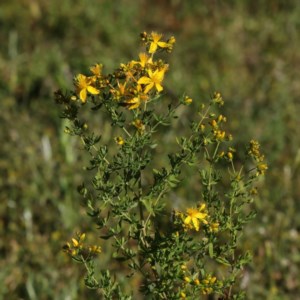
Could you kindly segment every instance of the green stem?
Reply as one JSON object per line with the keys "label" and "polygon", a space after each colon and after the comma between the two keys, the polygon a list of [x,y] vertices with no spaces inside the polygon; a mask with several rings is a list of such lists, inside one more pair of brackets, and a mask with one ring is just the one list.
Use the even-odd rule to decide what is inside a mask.
{"label": "green stem", "polygon": [[217,145],[214,152],[212,159],[213,160],[214,160],[220,145],[220,143],[218,140]]}
{"label": "green stem", "polygon": [[[158,196],[153,205],[153,209],[155,207],[160,199],[164,193],[165,193],[166,189],[163,189]],[[145,229],[146,228],[148,221],[149,223],[150,218],[153,214],[153,212],[150,212],[144,224]]]}
{"label": "green stem", "polygon": [[[92,272],[88,266],[86,261],[82,255],[81,254],[81,258],[88,273],[89,276],[90,274],[91,276]],[[95,277],[93,276],[95,275],[92,275],[93,281],[97,284],[95,285],[99,285],[99,284]]]}
{"label": "green stem", "polygon": [[130,137],[132,137],[130,133],[128,132],[124,126],[122,128],[125,133]]}
{"label": "green stem", "polygon": [[139,187],[138,196],[140,216],[140,220],[143,222],[144,221],[143,206],[141,200],[143,191],[142,193],[142,175],[140,170],[139,175]]}
{"label": "green stem", "polygon": [[[83,137],[81,135],[80,138],[84,146],[86,145],[86,144]],[[105,158],[107,157],[103,157],[104,161],[108,164],[110,164],[110,162]],[[97,153],[99,150],[95,145],[91,146],[94,148]],[[90,153],[91,155],[93,154],[91,153]]]}

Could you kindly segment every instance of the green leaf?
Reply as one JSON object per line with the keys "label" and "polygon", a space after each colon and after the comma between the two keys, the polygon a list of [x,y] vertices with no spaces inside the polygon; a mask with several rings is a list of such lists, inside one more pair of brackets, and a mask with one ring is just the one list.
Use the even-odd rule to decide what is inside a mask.
{"label": "green leaf", "polygon": [[153,213],[152,200],[149,198],[144,198],[142,199],[141,200],[141,201],[144,205],[146,208],[148,212]]}
{"label": "green leaf", "polygon": [[215,259],[217,260],[216,261],[222,264],[227,266],[231,266],[230,262],[226,259],[221,257],[219,257]]}
{"label": "green leaf", "polygon": [[170,175],[168,179],[168,182],[170,186],[171,187],[173,188],[177,186],[180,181],[180,180],[177,179],[175,175]]}

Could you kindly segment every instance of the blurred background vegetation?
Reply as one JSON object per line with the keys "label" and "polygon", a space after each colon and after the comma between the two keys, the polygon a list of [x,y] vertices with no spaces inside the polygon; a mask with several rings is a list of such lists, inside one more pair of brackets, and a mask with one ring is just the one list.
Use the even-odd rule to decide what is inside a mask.
{"label": "blurred background vegetation", "polygon": [[[78,73],[88,71],[88,67],[96,62],[103,63],[108,73],[121,63],[137,58],[140,31],[159,31],[167,36],[174,35],[177,41],[174,52],[168,57],[170,68],[166,79],[167,93],[173,97],[186,93],[193,98],[195,107],[204,102],[215,89],[223,94],[228,125],[236,141],[236,147],[243,146],[251,137],[260,140],[270,168],[260,189],[260,199],[254,204],[259,216],[247,227],[242,248],[253,250],[253,263],[244,271],[242,285],[247,294],[247,299],[300,299],[300,124],[299,120],[300,108],[300,2],[296,0],[219,1],[215,0],[192,1],[176,0],[131,1],[89,0],[2,0],[0,4],[0,95],[1,99],[0,126],[0,299],[97,299],[96,294],[85,289],[81,278],[83,270],[69,260],[61,251],[62,244],[71,237],[76,230],[95,232],[80,203],[76,188],[84,178],[82,153],[77,141],[62,133],[65,125],[53,100],[53,93],[57,88],[71,89],[73,76]],[[97,116],[105,139],[109,140],[110,125],[106,123],[103,116]],[[187,125],[188,114],[179,119],[182,125]]]}

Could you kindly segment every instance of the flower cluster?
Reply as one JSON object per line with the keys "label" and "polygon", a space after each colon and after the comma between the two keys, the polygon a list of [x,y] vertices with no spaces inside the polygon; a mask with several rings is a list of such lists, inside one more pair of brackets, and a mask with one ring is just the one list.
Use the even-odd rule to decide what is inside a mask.
{"label": "flower cluster", "polygon": [[75,81],[76,91],[79,96],[80,99],[84,104],[87,100],[87,94],[89,93],[92,95],[97,95],[101,92],[100,91],[96,86],[104,87],[105,86],[103,82],[101,72],[102,74],[102,66],[101,64],[97,64],[91,67],[90,66],[90,70],[93,75],[89,76],[86,76],[82,74],[78,74],[75,78]]}
{"label": "flower cluster", "polygon": [[[163,42],[163,35],[152,32],[149,36],[146,32],[142,34],[142,40],[146,47],[148,53],[143,52],[139,54],[139,59],[131,61],[125,64],[120,64],[120,67],[111,74],[106,75],[102,74],[102,65],[98,64],[90,68],[92,76],[86,76],[82,74],[78,74],[75,78],[76,93],[82,103],[86,103],[88,94],[93,96],[98,95],[106,95],[106,97],[112,99],[121,105],[126,107],[130,110],[134,110],[147,103],[153,94],[163,92],[163,82],[165,74],[168,69],[168,65],[161,60],[154,60],[154,55],[157,51],[162,50],[171,51],[175,42],[174,36]],[[187,99],[186,102],[190,103],[191,99]]]}
{"label": "flower cluster", "polygon": [[200,285],[201,283],[201,288],[203,295],[212,293],[214,285],[216,285],[217,278],[208,274],[203,280],[202,278]]}
{"label": "flower cluster", "polygon": [[192,272],[194,271],[190,271],[186,265],[182,265],[181,268],[183,283],[182,287],[183,287],[180,293],[180,298],[182,299],[186,299],[190,289],[191,289],[203,295],[208,295],[212,293],[214,291],[218,290],[223,286],[223,282],[218,280],[216,276],[212,276],[212,274],[206,274],[202,276],[197,273]]}
{"label": "flower cluster", "polygon": [[217,117],[218,118],[213,118],[210,123],[215,140],[220,142],[226,139],[229,140],[231,139],[231,135],[226,135],[226,133],[225,131],[221,129],[221,123],[225,123],[227,121],[226,116],[225,118],[222,114]]}
{"label": "flower cluster", "polygon": [[162,41],[162,39],[163,35],[155,32],[153,32],[149,35],[145,32],[141,33],[142,42],[147,46],[148,51],[150,54],[154,54],[157,50],[166,50],[167,52],[171,52],[173,48],[173,46],[176,40],[175,40],[174,36],[170,37],[167,41]]}
{"label": "flower cluster", "polygon": [[183,104],[185,105],[189,105],[193,102],[192,98],[188,97],[190,96],[185,96],[183,100]]}
{"label": "flower cluster", "polygon": [[[208,107],[204,105],[201,106],[201,121],[197,125],[196,130],[200,133],[203,138],[204,145],[207,146],[212,145],[216,143],[218,145],[216,150],[219,150],[220,146],[223,142],[227,142],[232,141],[233,138],[231,134],[227,132],[224,128],[227,121],[227,119],[224,115],[220,114],[213,113],[209,113],[210,109],[214,106],[220,106],[224,105],[224,101],[220,93],[215,93]],[[231,148],[226,152],[222,151],[218,153],[219,158],[225,158],[230,161],[232,160],[235,150]]]}
{"label": "flower cluster", "polygon": [[206,205],[204,204],[197,208],[189,208],[187,209],[185,214],[182,214],[183,227],[187,230],[190,229],[194,229],[197,231],[199,231],[201,222],[202,223],[204,224],[208,224],[207,220],[208,216],[208,213],[206,209]]}
{"label": "flower cluster", "polygon": [[219,105],[219,106],[223,106],[224,105],[224,101],[222,96],[221,93],[217,92],[215,92],[212,99],[212,102]]}
{"label": "flower cluster", "polygon": [[90,245],[88,246],[84,244],[85,239],[87,234],[83,233],[76,233],[76,238],[72,238],[71,241],[72,242],[68,242],[63,246],[63,250],[74,259],[80,261],[85,260],[89,260],[96,256],[97,254],[101,253],[101,247],[96,245]]}
{"label": "flower cluster", "polygon": [[177,219],[175,219],[175,223],[180,223],[185,231],[192,230],[199,231],[200,229],[201,224],[207,225],[208,231],[211,232],[217,232],[219,228],[219,223],[217,222],[212,222],[205,204],[201,204],[199,207],[193,208],[188,208],[185,213],[179,212],[175,212],[175,217],[176,215]]}
{"label": "flower cluster", "polygon": [[256,176],[264,174],[268,168],[267,164],[264,161],[265,158],[263,154],[260,153],[260,144],[255,140],[251,140],[248,147],[247,151],[248,155],[249,155],[253,158],[256,163],[256,167],[257,173],[256,171]]}

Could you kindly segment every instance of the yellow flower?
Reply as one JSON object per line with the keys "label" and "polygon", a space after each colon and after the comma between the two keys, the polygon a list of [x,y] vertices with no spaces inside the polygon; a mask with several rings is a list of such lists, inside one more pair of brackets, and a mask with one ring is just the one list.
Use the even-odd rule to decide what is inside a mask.
{"label": "yellow flower", "polygon": [[222,115],[219,115],[218,118],[218,122],[226,122],[227,120],[227,118]]}
{"label": "yellow flower", "polygon": [[144,92],[146,95],[154,86],[158,92],[161,92],[163,89],[161,82],[162,82],[164,78],[164,74],[166,70],[166,68],[160,70],[158,69],[153,72],[152,71],[150,68],[148,71],[148,76],[150,77],[144,76],[142,77],[138,80],[138,84],[142,84],[146,86]]}
{"label": "yellow flower", "polygon": [[99,77],[101,76],[102,70],[102,66],[103,68],[102,64],[95,64],[94,66],[90,67],[90,71],[95,75],[93,76]]}
{"label": "yellow flower", "polygon": [[119,83],[119,82],[118,80],[119,94],[122,96],[126,95],[126,91],[127,93],[126,88],[126,82],[123,84]]}
{"label": "yellow flower", "polygon": [[228,159],[231,160],[233,159],[233,153],[232,152],[228,152],[227,155]]}
{"label": "yellow flower", "polygon": [[88,248],[89,250],[89,252],[93,253],[91,254],[96,254],[101,253],[101,247],[96,245],[93,245]]}
{"label": "yellow flower", "polygon": [[175,37],[173,36],[171,36],[168,41],[169,44],[174,44],[176,41]]}
{"label": "yellow flower", "polygon": [[215,138],[219,141],[220,141],[224,140],[226,132],[225,134],[225,131],[217,130],[215,130],[214,133]]}
{"label": "yellow flower", "polygon": [[159,34],[155,32],[152,32],[151,34],[152,38],[152,42],[150,44],[149,50],[148,50],[150,54],[152,54],[156,52],[158,47],[163,48],[167,48],[169,47],[168,43],[160,41],[162,37],[162,34]]}
{"label": "yellow flower", "polygon": [[172,51],[173,47],[174,43],[175,45],[176,40],[174,36],[173,36],[169,39],[168,39],[167,43],[168,47],[167,45],[167,51],[170,52]]}
{"label": "yellow flower", "polygon": [[145,130],[145,126],[140,119],[137,119],[133,122],[132,123],[138,130],[139,131],[141,132]]}
{"label": "yellow flower", "polygon": [[195,279],[194,282],[195,285],[200,285],[200,283],[199,279]]}
{"label": "yellow flower", "polygon": [[79,247],[79,242],[74,238],[72,238],[72,242],[74,247],[76,248]]}
{"label": "yellow flower", "polygon": [[216,120],[213,119],[210,124],[212,124],[210,125],[214,128],[218,128],[218,124],[217,124]]}
{"label": "yellow flower", "polygon": [[128,92],[124,93],[124,96],[126,96],[125,100],[121,103],[130,110],[132,110],[138,108],[141,104],[143,102],[147,102],[149,96],[143,93],[141,85],[137,84],[136,88],[131,88]]}
{"label": "yellow flower", "polygon": [[135,109],[139,107],[141,102],[140,99],[140,97],[138,96],[136,97],[135,97],[131,99],[127,100],[124,102],[126,106],[129,110],[131,110]]}
{"label": "yellow flower", "polygon": [[140,61],[132,61],[133,65],[138,64],[142,67],[145,68],[147,64],[152,64],[152,58],[150,57],[145,53],[140,53],[139,56]]}
{"label": "yellow flower", "polygon": [[181,265],[181,270],[186,270],[187,269],[186,265]]}
{"label": "yellow flower", "polygon": [[191,279],[190,278],[186,276],[185,278],[184,276],[184,280],[186,283],[190,283],[191,281]]}
{"label": "yellow flower", "polygon": [[100,91],[94,87],[92,86],[93,80],[92,78],[88,77],[87,77],[84,75],[80,74],[76,76],[76,82],[77,92],[79,95],[79,97],[84,104],[86,102],[87,92],[94,95],[99,94]]}
{"label": "yellow flower", "polygon": [[79,239],[80,241],[84,241],[86,237],[86,234],[84,233],[80,234],[77,235],[79,235]]}
{"label": "yellow flower", "polygon": [[259,163],[257,166],[257,175],[264,175],[266,170],[268,169],[268,167],[266,163]]}
{"label": "yellow flower", "polygon": [[225,153],[223,150],[218,156],[220,158],[224,157]]}
{"label": "yellow flower", "polygon": [[123,145],[124,143],[124,139],[121,137],[116,137],[115,140],[118,145]]}
{"label": "yellow flower", "polygon": [[118,88],[113,88],[109,91],[113,94],[114,98],[114,100],[118,101],[123,97],[128,95],[129,93],[127,89],[126,88],[126,82],[123,84],[121,84],[118,80],[117,82]]}
{"label": "yellow flower", "polygon": [[215,92],[213,96],[213,102],[220,105],[221,107],[224,103],[222,96],[219,92]]}
{"label": "yellow flower", "polygon": [[189,97],[187,96],[185,96],[184,100],[184,104],[188,105],[192,103],[193,100]]}
{"label": "yellow flower", "polygon": [[219,224],[220,223],[217,222],[209,224],[209,231],[214,232],[218,232],[219,228]]}
{"label": "yellow flower", "polygon": [[205,209],[205,204],[202,204],[200,208],[191,208],[187,209],[187,215],[184,220],[184,224],[189,228],[193,228],[197,231],[199,231],[200,226],[200,222],[207,224],[207,220],[206,219],[208,216],[208,214],[206,210]]}

